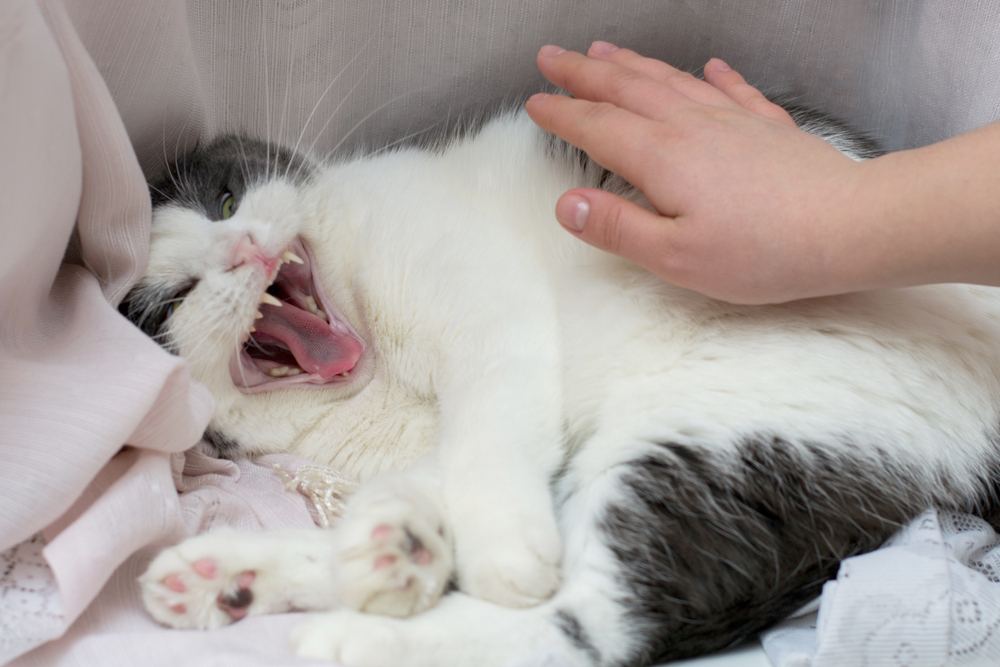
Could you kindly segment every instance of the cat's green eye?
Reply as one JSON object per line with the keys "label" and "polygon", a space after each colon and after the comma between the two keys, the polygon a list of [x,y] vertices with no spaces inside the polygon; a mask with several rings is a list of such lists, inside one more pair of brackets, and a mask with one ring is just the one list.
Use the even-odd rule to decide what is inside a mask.
{"label": "cat's green eye", "polygon": [[236,198],[232,193],[227,191],[222,196],[220,202],[220,217],[224,220],[232,217],[236,209]]}

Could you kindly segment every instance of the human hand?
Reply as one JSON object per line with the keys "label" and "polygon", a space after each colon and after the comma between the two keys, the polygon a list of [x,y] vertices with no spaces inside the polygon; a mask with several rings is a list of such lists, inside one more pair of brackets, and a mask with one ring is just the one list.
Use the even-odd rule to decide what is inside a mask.
{"label": "human hand", "polygon": [[787,112],[770,102],[719,59],[705,65],[704,81],[665,64],[603,42],[594,42],[586,56],[550,46],[541,48],[537,63],[546,78],[575,97],[541,94],[530,98],[525,109],[537,124],[587,152],[594,160],[628,180],[646,196],[655,213],[600,189],[570,189],[557,203],[556,216],[565,227],[586,242],[628,258],[670,282],[724,300],[741,303],[771,303],[865,288],[879,258],[856,250],[865,246],[866,226],[859,203],[862,165],[848,158],[827,143],[798,129]]}

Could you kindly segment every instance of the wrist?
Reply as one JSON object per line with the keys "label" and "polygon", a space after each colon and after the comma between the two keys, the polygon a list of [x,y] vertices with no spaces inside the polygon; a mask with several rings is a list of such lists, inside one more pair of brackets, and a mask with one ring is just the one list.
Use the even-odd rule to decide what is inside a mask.
{"label": "wrist", "polygon": [[[843,279],[855,291],[908,286],[953,280],[953,252],[941,253],[947,231],[941,228],[938,206],[934,199],[941,183],[934,178],[935,166],[918,150],[891,153],[856,164],[846,209],[848,218],[842,221],[843,235],[838,240],[844,274]],[[962,242],[961,238],[951,238],[948,243]]]}
{"label": "wrist", "polygon": [[1000,284],[1000,179],[1000,125],[994,125],[933,145],[889,154],[860,164],[854,208],[858,224],[852,225],[863,230],[862,242],[857,244],[858,279],[864,289],[950,282]]}

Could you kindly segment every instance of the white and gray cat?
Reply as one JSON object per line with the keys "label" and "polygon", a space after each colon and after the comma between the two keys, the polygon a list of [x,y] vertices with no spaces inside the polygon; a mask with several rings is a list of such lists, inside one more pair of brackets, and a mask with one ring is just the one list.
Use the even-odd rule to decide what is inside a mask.
{"label": "white and gray cat", "polygon": [[[729,646],[781,618],[813,595],[843,557],[878,546],[898,525],[929,505],[982,510],[994,497],[1000,388],[1000,290],[965,285],[874,292],[759,308],[727,305],[663,283],[632,265],[573,239],[553,221],[554,201],[571,186],[629,188],[578,152],[542,134],[524,115],[514,112],[443,144],[325,162],[247,138],[224,136],[180,159],[153,189],[155,207],[149,268],[126,304],[131,318],[183,358],[218,401],[208,438],[226,457],[289,451],[333,466],[363,482],[333,530],[205,533],[159,554],[142,578],[144,604],[161,623],[180,628],[215,628],[249,615],[298,609],[335,610],[307,622],[293,639],[299,655],[337,660],[347,666],[643,665]],[[871,144],[821,115],[796,112],[802,124],[856,159],[873,153]]]}

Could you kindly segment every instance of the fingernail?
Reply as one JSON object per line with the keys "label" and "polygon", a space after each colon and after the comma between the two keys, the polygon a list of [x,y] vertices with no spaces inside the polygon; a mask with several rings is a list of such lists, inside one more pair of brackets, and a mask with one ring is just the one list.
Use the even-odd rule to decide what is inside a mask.
{"label": "fingernail", "polygon": [[594,41],[590,48],[589,53],[594,56],[606,56],[616,51],[620,48],[610,42],[602,41]]}
{"label": "fingernail", "polygon": [[534,102],[540,102],[544,100],[550,96],[545,93],[535,93],[526,100],[525,105]]}
{"label": "fingernail", "polygon": [[545,45],[539,50],[539,55],[543,57],[550,57],[558,55],[565,52],[565,49],[554,45]]}
{"label": "fingernail", "polygon": [[567,195],[562,201],[557,211],[557,216],[561,224],[565,227],[578,233],[583,231],[586,225],[590,212],[590,205],[588,201],[580,195]]}
{"label": "fingernail", "polygon": [[712,58],[711,61],[713,68],[721,72],[731,71],[731,67],[724,61],[718,58]]}

